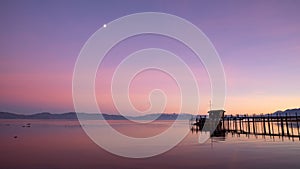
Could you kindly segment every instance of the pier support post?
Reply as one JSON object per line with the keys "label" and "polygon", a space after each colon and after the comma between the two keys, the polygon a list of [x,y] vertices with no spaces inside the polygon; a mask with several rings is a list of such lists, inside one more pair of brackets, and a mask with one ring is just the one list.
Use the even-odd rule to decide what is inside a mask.
{"label": "pier support post", "polygon": [[298,133],[299,139],[300,141],[300,136],[299,125],[298,120],[299,122],[297,113],[296,111],[296,121]]}
{"label": "pier support post", "polygon": [[254,114],[252,118],[253,126],[253,130],[254,136],[256,132],[255,125],[255,116]]}
{"label": "pier support post", "polygon": [[286,118],[285,119],[286,123],[287,135],[290,136],[288,122],[288,114],[286,112]]}
{"label": "pier support post", "polygon": [[269,113],[267,117],[268,125],[269,134],[271,137],[271,133],[270,122],[270,115]]}
{"label": "pier support post", "polygon": [[284,129],[283,118],[280,114],[281,125],[282,133],[281,133],[283,137],[284,135]]}

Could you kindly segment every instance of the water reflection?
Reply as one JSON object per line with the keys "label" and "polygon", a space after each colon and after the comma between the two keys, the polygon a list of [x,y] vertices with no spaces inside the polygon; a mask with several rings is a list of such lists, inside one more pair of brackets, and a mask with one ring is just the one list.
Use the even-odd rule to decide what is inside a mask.
{"label": "water reflection", "polygon": [[[269,141],[267,135],[265,139],[259,139],[263,136],[241,134],[229,131],[225,132],[214,132],[212,139],[202,144],[198,143],[198,134],[210,134],[208,132],[192,129],[188,136],[177,146],[165,153],[155,157],[144,159],[134,159],[124,158],[113,155],[94,144],[84,132],[77,120],[0,120],[0,168],[10,169],[29,168],[54,168],[67,169],[98,168],[113,169],[118,168],[122,169],[137,168],[142,169],[161,168],[184,169],[191,168],[196,169],[201,168],[212,169],[223,168],[221,169],[245,168],[267,168],[280,169],[284,168],[295,169],[299,169],[300,141],[296,140],[293,142],[285,137],[284,140]],[[142,137],[151,136],[159,131],[163,131],[173,123],[169,121],[159,121],[152,125],[135,125],[122,120],[111,121],[111,125],[120,131],[131,136]],[[30,127],[21,127],[30,123]],[[277,129],[274,122],[274,131]],[[182,130],[187,128],[180,128],[177,130]]]}

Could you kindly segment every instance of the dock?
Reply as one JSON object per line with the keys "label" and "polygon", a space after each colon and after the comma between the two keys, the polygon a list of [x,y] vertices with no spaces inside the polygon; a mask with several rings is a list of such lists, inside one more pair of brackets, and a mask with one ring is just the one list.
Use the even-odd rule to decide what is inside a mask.
{"label": "dock", "polygon": [[[294,115],[282,114],[272,114],[250,115],[222,115],[217,119],[218,123],[213,133],[210,134],[213,136],[222,136],[229,133],[234,134],[241,135],[245,135],[250,136],[248,135],[262,136],[279,137],[283,138],[286,137],[290,138],[294,140],[296,138],[300,140],[300,127],[299,129],[300,121],[300,117],[296,112]],[[203,115],[199,115],[194,117],[190,120],[191,128],[191,132],[200,131],[205,131],[203,127],[206,122],[212,119],[208,116]]]}

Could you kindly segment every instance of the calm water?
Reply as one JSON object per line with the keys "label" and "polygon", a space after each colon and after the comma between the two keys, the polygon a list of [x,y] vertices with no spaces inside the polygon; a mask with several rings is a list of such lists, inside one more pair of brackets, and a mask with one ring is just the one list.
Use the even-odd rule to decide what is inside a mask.
{"label": "calm water", "polygon": [[[209,140],[203,144],[198,144],[198,133],[191,133],[177,146],[165,153],[154,157],[143,159],[131,159],[117,156],[105,151],[92,142],[84,132],[77,121],[55,120],[0,120],[0,169],[25,168],[31,168],[36,169],[45,168],[58,169],[87,168],[91,169],[96,168],[103,168],[107,169],[114,168],[138,169],[141,168],[171,168],[175,169],[184,168],[206,169],[215,168],[223,168],[227,169],[242,168],[277,168],[300,169],[300,143],[299,139],[279,138],[256,136],[233,135],[229,134],[225,138],[214,138]],[[165,130],[171,125],[171,121],[158,121],[151,125],[129,123],[126,121],[111,121],[112,126],[126,135],[137,137],[146,137],[155,135]]]}

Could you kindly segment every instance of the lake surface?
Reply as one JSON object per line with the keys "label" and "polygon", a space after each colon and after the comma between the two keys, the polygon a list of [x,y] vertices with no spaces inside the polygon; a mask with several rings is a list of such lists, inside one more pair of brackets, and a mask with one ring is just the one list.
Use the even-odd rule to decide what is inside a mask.
{"label": "lake surface", "polygon": [[[300,142],[298,138],[291,139],[287,137],[283,138],[275,137],[252,136],[227,134],[225,138],[221,138],[215,137],[202,144],[198,144],[198,135],[202,133],[190,132],[184,140],[178,145],[169,151],[160,155],[148,158],[140,159],[134,159],[116,156],[104,150],[97,145],[85,134],[78,121],[74,120],[6,120],[2,119],[0,122],[0,169],[13,169],[17,168],[40,169],[82,169],[87,168],[91,169],[98,168],[111,169],[121,168],[119,169],[159,168],[186,169],[190,168],[205,169],[223,168],[227,169],[242,168],[264,168],[280,169],[284,168],[291,169],[300,169]],[[173,123],[170,121],[156,121],[150,125],[129,123],[128,121],[110,121],[110,124],[117,130],[129,136],[138,137],[148,137],[153,136],[167,129]]]}

